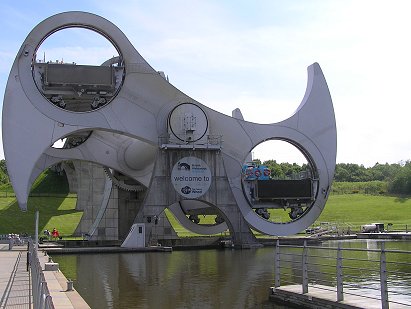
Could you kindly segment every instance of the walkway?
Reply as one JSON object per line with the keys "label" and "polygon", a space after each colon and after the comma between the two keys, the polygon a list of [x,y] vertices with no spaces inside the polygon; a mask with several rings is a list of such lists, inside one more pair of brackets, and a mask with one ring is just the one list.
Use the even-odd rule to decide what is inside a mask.
{"label": "walkway", "polygon": [[[23,246],[14,246],[10,252],[8,244],[0,244],[0,309],[33,309],[33,299],[31,293],[31,289],[30,274],[27,270],[27,245]],[[67,284],[67,280],[60,271],[45,271],[44,274],[54,305],[55,309],[91,309],[76,291],[66,291]],[[39,253],[40,263],[44,270],[44,263],[48,261],[48,256]]]}
{"label": "walkway", "polygon": [[0,309],[20,309],[32,308],[32,299],[30,291],[30,277],[26,267],[27,251],[27,246],[15,246],[12,251],[8,250],[8,244],[0,244]]}

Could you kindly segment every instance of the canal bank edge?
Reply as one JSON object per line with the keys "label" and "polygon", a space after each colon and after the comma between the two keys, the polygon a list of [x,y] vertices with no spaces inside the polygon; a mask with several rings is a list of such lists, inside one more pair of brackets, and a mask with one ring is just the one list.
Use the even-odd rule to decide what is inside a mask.
{"label": "canal bank edge", "polygon": [[91,308],[75,289],[68,291],[68,280],[60,270],[46,270],[46,264],[52,259],[45,253],[43,254],[39,254],[39,259],[51,297],[55,308],[80,309],[91,309]]}
{"label": "canal bank edge", "polygon": [[[49,254],[70,254],[93,253],[110,253],[143,252],[169,252],[181,250],[206,249],[217,249],[222,248],[229,249],[234,248],[229,238],[216,236],[211,236],[203,237],[185,237],[177,240],[169,241],[159,241],[159,245],[155,246],[136,248],[124,248],[120,246],[121,242],[116,242],[73,240],[61,240],[39,244],[39,250],[43,250]],[[390,233],[365,233],[338,235],[328,235],[314,236],[310,235],[289,237],[258,238],[259,246],[252,248],[276,246],[278,240],[280,244],[301,245],[305,242],[312,245],[319,244],[325,241],[336,240],[370,239],[393,240],[411,240],[411,232],[405,233],[388,232]],[[250,247],[244,247],[234,249],[253,249]]]}

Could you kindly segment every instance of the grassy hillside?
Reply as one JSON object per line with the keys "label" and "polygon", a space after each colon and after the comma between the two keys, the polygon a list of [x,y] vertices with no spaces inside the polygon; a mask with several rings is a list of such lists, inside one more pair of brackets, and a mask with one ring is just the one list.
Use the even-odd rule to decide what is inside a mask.
{"label": "grassy hillside", "polygon": [[[35,196],[42,195],[69,195],[69,187],[66,176],[62,175],[58,175],[58,174],[50,170],[46,170],[37,178],[32,187],[30,194]],[[13,196],[14,192],[12,187],[10,183],[0,185],[0,196],[10,195]]]}
{"label": "grassy hillside", "polygon": [[65,175],[60,175],[50,170],[46,170],[37,178],[32,187],[31,194],[35,195],[36,194],[58,194],[67,195],[69,192],[69,187],[67,179]]}
{"label": "grassy hillside", "polygon": [[22,212],[19,208],[15,199],[9,197],[7,198],[0,198],[0,234],[13,233],[21,233],[34,234],[35,224],[35,211],[39,209],[39,227],[40,231],[47,229],[51,230],[55,227],[59,230],[61,235],[72,235],[80,220],[83,212],[75,210],[76,202],[76,198],[70,197],[30,197],[28,203],[28,212]]}
{"label": "grassy hillside", "polygon": [[83,212],[75,210],[76,202],[76,195],[70,195],[67,180],[65,176],[61,176],[51,171],[47,171],[40,175],[33,185],[28,202],[28,212],[22,212],[17,205],[11,185],[7,184],[0,187],[0,234],[11,233],[24,233],[33,234],[35,227],[35,211],[39,209],[39,227],[40,231],[47,229],[51,230],[55,227],[59,230],[61,235],[72,235],[80,220]]}
{"label": "grassy hillside", "polygon": [[407,224],[411,227],[411,198],[407,197],[380,196],[360,194],[345,194],[341,195],[331,195],[324,209],[317,222],[336,222],[349,223],[355,225],[360,225],[374,222],[391,223],[394,225],[403,225]]}

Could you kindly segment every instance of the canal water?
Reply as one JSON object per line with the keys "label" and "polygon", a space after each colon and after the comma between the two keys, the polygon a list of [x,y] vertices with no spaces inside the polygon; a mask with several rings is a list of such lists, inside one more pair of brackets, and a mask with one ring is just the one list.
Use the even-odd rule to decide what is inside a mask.
{"label": "canal water", "polygon": [[[92,308],[111,308],[115,309],[144,308],[269,308],[283,309],[287,307],[272,304],[268,301],[269,287],[274,286],[274,248],[268,247],[252,250],[198,250],[176,251],[169,253],[160,252],[140,253],[59,255],[53,255],[53,261],[60,263],[60,268],[66,277],[74,281],[74,287]],[[379,273],[372,269],[368,271],[361,265],[366,261],[359,261],[358,266],[363,270],[352,275],[352,289],[355,290],[355,284],[379,285]],[[393,278],[398,284],[398,289],[404,293],[411,293],[411,270],[409,266],[401,264],[399,273]],[[378,249],[381,245],[381,241],[370,240],[366,241],[343,241],[343,247]],[[384,241],[386,249],[411,250],[411,242],[393,241]],[[327,281],[331,284],[335,284],[335,275],[326,275],[320,278],[323,285]],[[376,255],[372,253],[359,258],[374,261]],[[337,242],[324,242],[322,246],[335,247]],[[327,250],[321,250],[321,255],[328,255]],[[299,277],[294,271],[289,275]],[[411,255],[406,258],[411,263]]]}

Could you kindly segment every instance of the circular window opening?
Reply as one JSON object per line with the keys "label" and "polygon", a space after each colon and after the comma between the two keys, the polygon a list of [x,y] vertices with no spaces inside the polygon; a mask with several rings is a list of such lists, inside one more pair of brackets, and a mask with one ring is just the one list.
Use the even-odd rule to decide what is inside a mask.
{"label": "circular window opening", "polygon": [[180,206],[187,218],[194,223],[199,225],[210,226],[218,224],[225,222],[224,218],[218,213],[215,208],[210,206],[204,202],[197,200],[180,200]]}
{"label": "circular window opening", "polygon": [[51,34],[38,46],[32,65],[33,78],[39,91],[48,99],[50,103],[59,108],[75,112],[88,112],[104,106],[112,100],[120,89],[124,79],[124,64],[118,50],[109,40],[95,31],[89,29],[76,27],[62,29]]}
{"label": "circular window opening", "polygon": [[244,193],[254,211],[260,216],[265,219],[277,223],[286,223],[297,220],[307,212],[315,200],[317,189],[316,172],[303,153],[296,147],[288,142],[280,140],[270,140],[262,143],[255,147],[251,152],[244,163],[242,169],[242,181]]}

